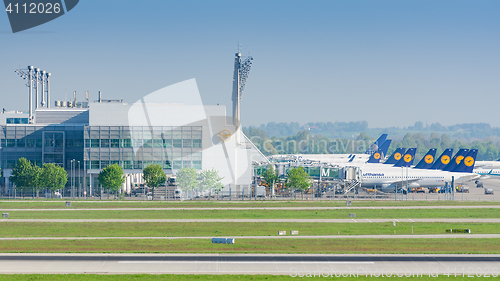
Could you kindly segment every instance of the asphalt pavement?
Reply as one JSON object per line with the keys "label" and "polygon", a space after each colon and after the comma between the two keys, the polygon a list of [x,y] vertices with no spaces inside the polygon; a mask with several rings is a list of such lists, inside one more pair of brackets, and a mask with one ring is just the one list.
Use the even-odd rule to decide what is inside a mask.
{"label": "asphalt pavement", "polygon": [[295,277],[321,276],[325,277],[358,276],[366,275],[375,277],[406,276],[434,276],[439,275],[489,277],[498,276],[500,268],[500,255],[297,255],[233,254],[76,254],[0,254],[0,273],[9,274],[43,273],[64,274],[74,273],[117,274],[133,274],[138,273],[161,274],[260,274],[287,275]]}

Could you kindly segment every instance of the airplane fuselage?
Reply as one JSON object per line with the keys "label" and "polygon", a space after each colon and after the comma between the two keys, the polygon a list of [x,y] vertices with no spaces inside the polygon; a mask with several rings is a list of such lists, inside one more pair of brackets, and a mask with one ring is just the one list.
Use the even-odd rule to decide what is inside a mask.
{"label": "airplane fuselage", "polygon": [[446,182],[451,183],[453,176],[454,182],[469,181],[480,177],[479,175],[472,173],[450,172],[438,170],[416,169],[410,168],[378,167],[382,164],[374,164],[369,166],[361,167],[361,186],[368,188],[376,188],[381,190],[384,192],[394,192],[397,188],[430,187],[440,187],[445,186]]}

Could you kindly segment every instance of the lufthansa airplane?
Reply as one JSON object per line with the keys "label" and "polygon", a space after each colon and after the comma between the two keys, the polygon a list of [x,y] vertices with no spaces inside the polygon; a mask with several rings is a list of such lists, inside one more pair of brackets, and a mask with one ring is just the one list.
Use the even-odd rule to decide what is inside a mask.
{"label": "lufthansa airplane", "polygon": [[[444,186],[446,182],[451,182],[453,177],[455,182],[463,182],[477,179],[481,176],[473,172],[477,150],[473,149],[468,151],[466,155],[454,157],[455,161],[456,165],[450,165],[452,161],[446,166],[449,170],[434,170],[426,169],[404,168],[409,166],[404,164],[398,167],[382,165],[367,165],[360,167],[362,176],[361,181],[362,186],[368,188],[376,188],[384,192],[394,192],[403,187],[408,186],[408,188],[419,187],[440,187]],[[408,163],[412,160],[410,154],[405,154],[402,160]]]}

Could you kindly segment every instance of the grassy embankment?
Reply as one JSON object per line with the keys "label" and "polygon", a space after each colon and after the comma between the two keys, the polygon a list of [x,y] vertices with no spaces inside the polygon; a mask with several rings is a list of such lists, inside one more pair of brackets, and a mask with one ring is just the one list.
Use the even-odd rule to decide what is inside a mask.
{"label": "grassy embankment", "polygon": [[147,209],[141,210],[86,210],[70,211],[52,210],[30,211],[9,211],[9,215],[11,219],[349,219],[349,213],[356,213],[356,219],[401,219],[408,218],[412,219],[419,218],[500,218],[500,208],[468,208],[466,209],[362,209],[315,210],[311,209],[305,210],[262,210],[258,209],[254,210],[230,210],[220,209],[198,210],[181,209],[175,210],[151,210]]}
{"label": "grassy embankment", "polygon": [[[27,199],[20,201],[0,200],[0,209],[28,209],[32,208],[65,209],[65,201],[72,201],[72,209],[79,208],[166,208],[171,207],[188,208],[192,207],[203,208],[218,208],[259,207],[346,207],[345,199],[341,200],[303,201],[270,201],[266,200],[258,201],[166,201],[130,201],[126,200],[122,201],[101,201],[97,200],[93,201],[69,200],[63,199],[64,200]],[[491,202],[479,201],[425,201],[400,201],[380,200],[376,201],[358,200],[352,200],[352,207],[371,207],[394,206],[477,206],[500,205],[498,201]]]}
{"label": "grassy embankment", "polygon": [[500,254],[500,239],[493,238],[489,239],[400,239],[242,239],[237,238],[234,244],[212,244],[210,239],[187,239],[165,240],[151,239],[137,240],[129,239],[77,240],[62,240],[54,241],[48,240],[0,241],[0,252],[7,253],[265,253],[286,254],[290,253],[329,254],[429,254]]}
{"label": "grassy embankment", "polygon": [[1,222],[1,228],[0,237],[199,237],[222,236],[276,236],[279,230],[298,230],[301,236],[336,235],[395,235],[412,234],[412,226],[414,235],[425,234],[445,234],[445,229],[470,229],[473,234],[500,234],[500,228],[498,224],[480,223],[397,223],[395,227],[392,222],[384,223],[257,223],[233,222],[216,223],[202,222],[184,223],[172,222],[164,223],[142,222],[84,222],[78,223],[40,222]]}

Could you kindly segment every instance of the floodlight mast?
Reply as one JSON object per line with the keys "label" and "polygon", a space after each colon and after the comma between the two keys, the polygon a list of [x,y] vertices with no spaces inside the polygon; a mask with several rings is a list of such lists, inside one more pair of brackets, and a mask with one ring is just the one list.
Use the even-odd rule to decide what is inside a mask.
{"label": "floodlight mast", "polygon": [[30,124],[34,123],[33,122],[32,93],[33,87],[34,73],[34,67],[29,65],[27,69],[19,69],[15,71],[20,77],[26,80],[29,82],[25,85],[29,88],[29,117],[28,119]]}
{"label": "floodlight mast", "polygon": [[[27,69],[17,69],[15,72],[22,78],[29,81],[26,85],[29,89],[29,117],[28,119],[30,124],[34,124],[33,107],[33,87],[35,87],[35,91],[36,95],[35,100],[35,110],[40,106],[50,108],[50,89],[49,78],[51,74],[41,70],[32,66],[28,66]],[[39,100],[39,83],[41,83],[41,88],[42,99],[40,104]],[[45,93],[47,98],[47,104],[45,101]]]}
{"label": "floodlight mast", "polygon": [[[233,109],[233,125],[235,126],[235,130],[238,131],[240,126],[240,105],[242,97],[245,87],[246,81],[250,72],[253,58],[250,56],[243,58],[239,50],[235,55],[235,59],[233,79],[233,89],[232,93]],[[235,133],[236,143],[239,144],[239,133]]]}

